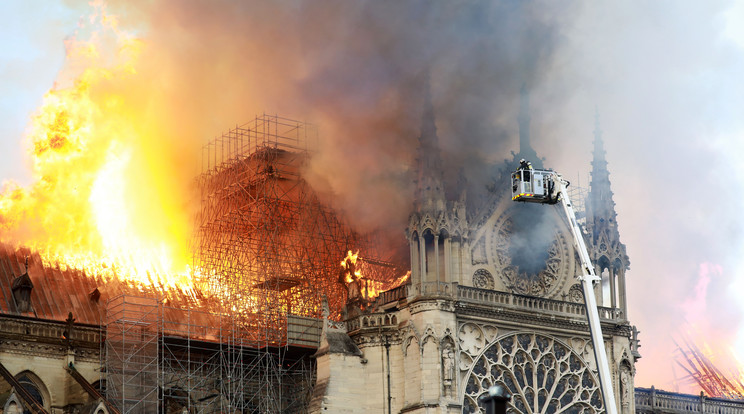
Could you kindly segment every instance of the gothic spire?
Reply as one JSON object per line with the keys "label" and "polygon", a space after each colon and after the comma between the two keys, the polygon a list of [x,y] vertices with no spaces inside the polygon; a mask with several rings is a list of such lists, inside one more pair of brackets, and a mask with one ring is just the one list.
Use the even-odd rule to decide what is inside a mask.
{"label": "gothic spire", "polygon": [[600,215],[608,219],[615,217],[614,204],[612,197],[613,194],[610,187],[609,172],[607,167],[606,154],[600,125],[598,108],[595,113],[594,144],[590,190],[589,195],[591,202],[594,215]]}
{"label": "gothic spire", "polygon": [[428,71],[424,76],[423,83],[424,97],[418,153],[417,168],[416,208],[420,210],[435,210],[443,211],[445,206],[445,197],[442,164],[435,121],[435,116],[431,96],[429,75]]}
{"label": "gothic spire", "polygon": [[590,189],[586,201],[586,227],[589,238],[589,245],[592,251],[592,259],[598,274],[602,275],[602,284],[608,283],[609,303],[605,302],[604,293],[600,305],[607,306],[620,309],[622,318],[627,318],[627,305],[625,283],[625,272],[629,267],[629,259],[627,255],[625,245],[621,242],[616,220],[617,215],[615,209],[604,145],[599,119],[599,113],[596,109],[595,118],[593,154]]}

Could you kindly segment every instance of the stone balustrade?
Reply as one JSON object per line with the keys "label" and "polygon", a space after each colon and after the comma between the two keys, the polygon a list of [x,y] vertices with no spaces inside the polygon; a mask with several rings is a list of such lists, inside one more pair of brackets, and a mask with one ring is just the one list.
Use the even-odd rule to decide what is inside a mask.
{"label": "stone balustrade", "polygon": [[[458,301],[489,305],[506,308],[535,311],[542,313],[552,313],[585,318],[586,313],[585,304],[509,293],[458,285],[456,288]],[[619,309],[598,307],[599,317],[604,320],[617,320],[621,315]]]}
{"label": "stone balustrade", "polygon": [[384,304],[399,300],[407,297],[408,293],[408,285],[403,285],[396,288],[387,291],[381,292],[376,301],[379,304]]}
{"label": "stone balustrade", "polygon": [[[405,285],[389,291],[381,293],[377,300],[377,304],[385,304],[407,297],[429,296],[436,297],[446,297],[468,303],[480,304],[506,308],[535,311],[545,313],[552,313],[585,318],[586,312],[584,304],[529,296],[459,285],[455,283],[435,282],[426,282],[419,285]],[[603,320],[616,320],[622,318],[621,309],[598,307],[599,317]]]}
{"label": "stone balustrade", "polygon": [[349,332],[355,331],[364,328],[389,327],[393,327],[398,325],[397,315],[392,313],[375,313],[371,314],[364,314],[346,321],[346,327]]}
{"label": "stone balustrade", "polygon": [[[34,323],[29,323],[27,318],[9,316],[0,318],[0,337],[6,339],[12,336],[17,336],[26,338],[35,337],[39,340],[43,338],[55,341],[61,341],[64,336],[67,327],[64,322],[49,321],[34,321]],[[99,327],[89,325],[75,324],[70,338],[74,341],[78,341],[97,344],[100,343],[100,338],[101,332]]]}
{"label": "stone balustrade", "polygon": [[682,394],[663,391],[653,388],[645,388],[637,387],[635,390],[635,398],[636,412],[641,413],[684,414],[690,413],[713,414],[744,414],[744,401],[740,400],[733,400],[707,397],[701,393],[699,396],[687,394]]}
{"label": "stone balustrade", "polygon": [[454,297],[457,284],[455,283],[440,282],[434,281],[436,282],[425,282],[420,284],[410,285],[408,292],[409,296],[435,296]]}

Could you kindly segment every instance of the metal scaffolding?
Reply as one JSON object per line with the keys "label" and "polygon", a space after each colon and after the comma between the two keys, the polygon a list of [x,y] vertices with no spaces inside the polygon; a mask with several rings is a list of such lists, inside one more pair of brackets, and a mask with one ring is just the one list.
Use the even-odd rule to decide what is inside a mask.
{"label": "metal scaffolding", "polygon": [[303,123],[275,116],[264,115],[226,132],[205,147],[203,153],[203,172],[199,178],[202,204],[196,235],[194,268],[207,282],[206,290],[221,300],[230,315],[228,333],[223,343],[229,351],[221,353],[230,380],[222,383],[222,394],[236,396],[245,410],[266,413],[293,412],[292,406],[300,407],[308,375],[309,361],[292,354],[288,346],[288,318],[306,317],[320,318],[322,297],[327,296],[333,318],[339,319],[346,300],[346,288],[338,279],[341,260],[349,249],[360,249],[361,238],[348,227],[328,205],[322,203],[301,174],[309,159],[308,145],[317,139],[314,129]]}
{"label": "metal scaffolding", "polygon": [[316,140],[314,130],[305,124],[280,117],[264,115],[247,124],[228,131],[203,149],[203,172],[199,179],[203,207],[198,220],[194,269],[208,280],[209,289],[229,305],[247,339],[260,347],[281,345],[286,330],[284,314],[320,317],[322,296],[326,295],[337,320],[345,301],[345,288],[334,276],[339,272],[339,264],[347,250],[360,249],[361,238],[341,221],[333,209],[322,203],[301,175],[308,160],[308,140]]}
{"label": "metal scaffolding", "polygon": [[[309,160],[308,142],[316,139],[316,132],[306,124],[275,116],[263,116],[230,130],[206,146],[203,152],[203,171],[198,180],[202,202],[194,240],[194,273],[203,307],[149,302],[139,308],[145,313],[120,317],[119,302],[129,303],[127,298],[111,301],[105,362],[111,398],[124,412],[198,413],[304,413],[312,389],[314,366],[310,356],[319,342],[323,297],[327,298],[332,319],[340,320],[349,291],[343,281],[341,263],[349,250],[362,252],[369,282],[365,282],[365,293],[372,285],[379,291],[405,271],[380,257],[374,235],[358,235],[340,218],[331,206],[323,203],[301,175]],[[139,345],[134,343],[136,338],[147,343],[149,359],[140,365],[133,364]],[[143,384],[141,393],[122,384],[132,383]],[[127,333],[137,328],[138,337],[128,339]],[[136,401],[146,387],[150,393]]]}
{"label": "metal scaffolding", "polygon": [[320,338],[321,321],[313,318],[289,316],[286,322],[288,333],[284,346],[262,349],[233,334],[239,331],[234,316],[199,310],[170,307],[155,299],[129,296],[120,296],[108,301],[104,364],[107,384],[106,398],[123,413],[162,413],[166,414],[195,413],[304,413],[312,389],[314,374],[313,354]]}
{"label": "metal scaffolding", "polygon": [[106,318],[105,365],[107,399],[117,406],[121,413],[144,414],[157,412],[159,400],[158,389],[160,370],[160,362],[158,348],[159,305],[157,299],[120,296],[110,300],[107,307]]}

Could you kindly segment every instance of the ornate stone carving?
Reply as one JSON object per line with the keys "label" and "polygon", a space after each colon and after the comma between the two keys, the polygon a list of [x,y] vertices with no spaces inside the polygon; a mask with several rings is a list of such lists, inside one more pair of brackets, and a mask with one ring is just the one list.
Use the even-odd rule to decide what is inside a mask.
{"label": "ornate stone carving", "polygon": [[623,367],[620,374],[621,390],[621,404],[623,407],[625,413],[626,407],[629,407],[631,396],[631,377],[630,373],[628,369]]}
{"label": "ornate stone carving", "polygon": [[459,330],[460,349],[474,356],[478,354],[485,345],[485,339],[482,331],[477,325],[470,323],[466,323],[461,326]]}
{"label": "ornate stone carving", "polygon": [[493,277],[489,271],[485,269],[479,269],[474,272],[472,284],[475,288],[490,289],[494,289],[495,285],[495,282]]}
{"label": "ornate stone carving", "polygon": [[441,351],[442,375],[443,390],[445,394],[450,396],[454,395],[455,373],[455,348],[454,343],[449,337],[442,341]]}
{"label": "ornate stone carving", "polygon": [[473,265],[484,264],[488,262],[486,254],[485,239],[481,238],[473,247],[471,252],[472,262]]}
{"label": "ornate stone carving", "polygon": [[510,250],[513,233],[512,228],[513,223],[510,217],[506,213],[495,221],[490,240],[490,250],[493,258],[490,262],[497,268],[497,273],[503,279],[504,283],[516,293],[545,297],[555,297],[560,291],[565,282],[559,275],[572,274],[573,256],[562,234],[557,229],[549,248],[545,267],[537,273],[529,273],[522,271],[513,263]]}
{"label": "ornate stone carving", "polygon": [[489,343],[495,340],[497,335],[498,335],[498,328],[494,326],[490,325],[486,325],[482,328],[485,335],[485,340]]}
{"label": "ornate stone carving", "polygon": [[507,335],[491,345],[476,359],[466,377],[463,406],[463,413],[471,413],[480,412],[476,400],[491,386],[497,384],[506,387],[513,396],[509,406],[509,411],[523,414],[532,413],[555,413],[562,412],[593,413],[602,412],[603,406],[598,381],[585,361],[568,347],[554,338],[540,334],[519,333]]}
{"label": "ornate stone carving", "polygon": [[569,290],[568,296],[568,300],[572,302],[578,303],[582,303],[584,302],[583,291],[580,284],[573,284]]}

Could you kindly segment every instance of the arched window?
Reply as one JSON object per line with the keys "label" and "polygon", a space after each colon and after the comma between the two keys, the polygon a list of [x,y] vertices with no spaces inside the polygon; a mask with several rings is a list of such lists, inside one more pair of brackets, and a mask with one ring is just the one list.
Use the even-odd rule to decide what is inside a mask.
{"label": "arched window", "polygon": [[16,377],[16,379],[22,388],[40,405],[48,409],[49,407],[49,394],[43,382],[40,378],[30,371],[25,371],[20,373]]}
{"label": "arched window", "polygon": [[36,401],[42,406],[44,406],[44,400],[40,390],[38,386],[31,380],[27,374],[23,374],[17,379],[20,384],[34,399]]}

